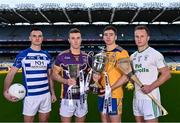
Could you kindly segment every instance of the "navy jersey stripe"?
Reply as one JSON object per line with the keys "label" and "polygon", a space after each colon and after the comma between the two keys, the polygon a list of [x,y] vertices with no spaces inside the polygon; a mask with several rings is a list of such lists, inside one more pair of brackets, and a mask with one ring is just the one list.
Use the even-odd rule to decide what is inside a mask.
{"label": "navy jersey stripe", "polygon": [[26,74],[40,74],[47,73],[47,70],[40,70],[32,71],[28,70],[27,69]]}
{"label": "navy jersey stripe", "polygon": [[48,83],[39,85],[28,86],[28,89],[32,89],[43,88],[48,86]]}
{"label": "navy jersey stripe", "polygon": [[43,77],[39,78],[27,78],[27,82],[31,82],[42,81],[48,80],[48,78],[46,77]]}
{"label": "navy jersey stripe", "polygon": [[46,90],[37,92],[30,92],[29,91],[28,96],[32,96],[41,95],[49,92],[49,89]]}

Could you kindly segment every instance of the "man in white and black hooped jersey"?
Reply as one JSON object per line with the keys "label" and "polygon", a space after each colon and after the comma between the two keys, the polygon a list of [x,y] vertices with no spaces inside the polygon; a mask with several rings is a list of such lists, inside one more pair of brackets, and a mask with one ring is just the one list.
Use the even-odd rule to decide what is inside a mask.
{"label": "man in white and black hooped jersey", "polygon": [[[171,77],[169,69],[166,64],[163,55],[159,52],[153,48],[148,45],[148,42],[150,37],[148,28],[145,26],[137,26],[135,29],[134,34],[135,38],[135,42],[137,46],[138,50],[131,55],[131,58],[133,66],[135,73],[139,80],[143,83],[143,87],[141,89],[135,82],[135,89],[133,101],[133,110],[136,121],[137,122],[158,122],[158,117],[161,116],[160,110],[157,106],[146,94],[150,93],[154,96],[160,101],[160,97],[159,86],[160,86],[164,83]],[[160,74],[158,78],[158,76],[159,72]]]}
{"label": "man in white and black hooped jersey", "polygon": [[15,75],[21,67],[22,68],[23,82],[24,87],[25,85],[26,91],[26,95],[23,102],[23,108],[24,122],[32,122],[34,121],[34,117],[38,111],[39,113],[39,122],[48,122],[49,115],[51,110],[51,102],[55,102],[56,101],[56,97],[55,95],[52,81],[50,77],[51,67],[51,56],[45,51],[40,49],[43,41],[43,36],[42,31],[38,28],[33,28],[30,34],[29,38],[31,42],[31,44],[30,48],[28,48],[20,52],[16,57],[16,59],[11,69],[8,73],[5,79],[4,84],[4,95],[7,100],[14,102],[18,101],[16,97],[11,96],[8,92],[8,90],[13,80]]}

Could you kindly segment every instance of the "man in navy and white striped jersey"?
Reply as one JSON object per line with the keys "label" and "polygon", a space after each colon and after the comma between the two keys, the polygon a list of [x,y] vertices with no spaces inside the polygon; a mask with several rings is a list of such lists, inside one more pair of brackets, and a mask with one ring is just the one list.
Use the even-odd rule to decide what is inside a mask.
{"label": "man in navy and white striped jersey", "polygon": [[23,108],[24,122],[32,122],[34,121],[34,117],[38,111],[39,113],[39,122],[48,122],[49,117],[51,109],[51,102],[55,102],[56,101],[56,97],[54,91],[53,83],[50,77],[51,67],[51,56],[45,51],[41,50],[41,46],[43,41],[43,35],[42,31],[38,28],[33,28],[30,34],[29,39],[31,41],[31,45],[30,48],[28,48],[22,51],[17,55],[14,63],[7,75],[4,81],[4,95],[6,99],[12,102],[14,102],[18,101],[16,97],[11,96],[8,92],[8,90],[10,86],[13,81],[15,75],[21,67],[22,68],[23,82],[24,87],[25,85],[26,91],[26,95],[23,102]]}

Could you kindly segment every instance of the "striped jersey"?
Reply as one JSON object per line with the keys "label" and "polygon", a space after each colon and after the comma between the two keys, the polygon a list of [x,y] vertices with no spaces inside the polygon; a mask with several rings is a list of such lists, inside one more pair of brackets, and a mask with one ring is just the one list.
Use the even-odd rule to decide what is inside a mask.
{"label": "striped jersey", "polygon": [[49,92],[48,74],[48,69],[52,68],[51,67],[51,57],[47,52],[42,50],[38,51],[34,51],[33,49],[29,48],[28,49],[21,51],[16,57],[16,59],[13,65],[13,66],[18,68],[22,68],[23,80],[23,85],[25,86],[26,90],[26,96],[32,96],[41,95]]}

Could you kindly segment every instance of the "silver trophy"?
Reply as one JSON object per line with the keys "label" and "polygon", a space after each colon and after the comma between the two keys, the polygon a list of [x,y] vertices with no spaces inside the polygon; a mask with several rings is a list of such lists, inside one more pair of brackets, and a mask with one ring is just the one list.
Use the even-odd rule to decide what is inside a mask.
{"label": "silver trophy", "polygon": [[[101,52],[97,54],[93,57],[92,66],[93,73],[98,74],[102,73],[104,71],[106,60],[106,56],[105,52],[101,51],[103,52]],[[94,93],[97,94],[98,94],[100,90],[98,86],[98,83],[96,82],[92,83],[89,85],[89,90]]]}
{"label": "silver trophy", "polygon": [[94,71],[99,73],[103,72],[105,66],[106,60],[106,56],[104,52],[102,52],[97,54],[94,56],[94,58],[92,68]]}
{"label": "silver trophy", "polygon": [[[69,78],[74,79],[77,81],[79,77],[79,72],[80,68],[79,64],[71,64],[69,65],[68,66]],[[80,87],[76,84],[77,85],[73,85],[71,89],[71,93],[74,95],[75,94],[79,94],[80,92]]]}

